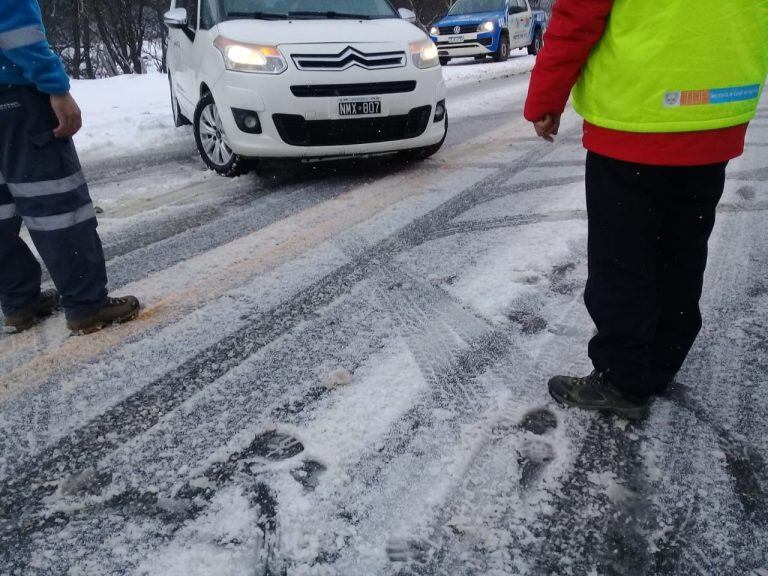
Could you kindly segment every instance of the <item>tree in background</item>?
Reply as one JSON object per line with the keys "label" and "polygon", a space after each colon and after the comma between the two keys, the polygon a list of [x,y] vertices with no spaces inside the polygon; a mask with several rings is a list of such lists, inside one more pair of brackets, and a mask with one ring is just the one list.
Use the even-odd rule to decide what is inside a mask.
{"label": "tree in background", "polygon": [[75,78],[92,78],[134,73],[142,74],[149,69],[165,70],[167,31],[163,23],[163,15],[169,4],[166,0],[40,0],[41,6],[49,40],[55,51],[60,54],[69,74]]}

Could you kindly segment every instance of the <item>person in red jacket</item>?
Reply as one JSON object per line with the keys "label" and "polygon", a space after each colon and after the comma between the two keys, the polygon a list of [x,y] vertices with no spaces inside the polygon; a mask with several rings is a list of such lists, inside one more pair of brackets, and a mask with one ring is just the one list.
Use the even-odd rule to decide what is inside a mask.
{"label": "person in red jacket", "polygon": [[[699,304],[707,258],[707,243],[715,222],[716,208],[724,190],[726,163],[743,153],[747,126],[743,121],[723,128],[700,130],[625,131],[601,127],[585,121],[583,142],[588,151],[586,185],[589,225],[588,253],[589,265],[585,302],[598,331],[588,346],[595,371],[585,378],[558,376],[549,381],[549,391],[556,400],[567,405],[637,419],[647,417],[649,398],[666,390],[682,366],[702,326]],[[600,49],[605,60],[617,66],[613,70],[631,69],[639,56],[637,46],[616,41],[616,35],[630,31],[642,40],[642,46],[658,47],[660,42],[675,42],[648,24],[635,21],[611,22],[611,18],[626,18],[629,11],[650,9],[631,0],[558,0],[530,84],[525,114],[541,138],[553,142],[570,94]],[[755,69],[762,71],[767,3],[759,0],[757,6],[744,4],[740,17],[761,21],[753,39],[731,38],[734,44],[754,42]],[[680,93],[662,92],[661,98],[640,104],[631,111],[659,109],[658,115],[682,110]],[[651,69],[638,70],[634,84],[615,87],[615,98],[643,94],[642,84],[656,81]],[[702,114],[726,108],[716,105],[724,92],[713,88],[700,99]],[[725,94],[733,99],[752,97],[756,109],[759,90],[754,85]],[[711,49],[699,60],[720,59],[701,66],[741,65],[728,62],[729,54],[711,55]],[[682,19],[688,7],[680,5],[656,6],[663,9]],[[689,67],[689,63],[661,62],[649,53],[648,65]],[[690,17],[686,29],[696,28],[700,19]],[[599,66],[591,67],[588,74],[601,74]],[[610,87],[616,75],[602,81]],[[601,102],[602,93],[587,102]],[[603,35],[611,37],[601,46]]]}

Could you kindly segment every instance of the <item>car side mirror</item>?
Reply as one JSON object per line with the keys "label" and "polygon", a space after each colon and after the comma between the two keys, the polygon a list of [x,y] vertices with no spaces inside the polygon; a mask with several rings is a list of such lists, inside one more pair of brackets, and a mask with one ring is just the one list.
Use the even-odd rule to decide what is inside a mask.
{"label": "car side mirror", "polygon": [[169,11],[164,14],[164,23],[169,28],[183,28],[187,26],[188,20],[187,10],[184,8],[176,8]]}
{"label": "car side mirror", "polygon": [[404,8],[399,8],[398,12],[401,18],[402,19],[407,21],[415,25],[417,21],[417,15],[412,11]]}

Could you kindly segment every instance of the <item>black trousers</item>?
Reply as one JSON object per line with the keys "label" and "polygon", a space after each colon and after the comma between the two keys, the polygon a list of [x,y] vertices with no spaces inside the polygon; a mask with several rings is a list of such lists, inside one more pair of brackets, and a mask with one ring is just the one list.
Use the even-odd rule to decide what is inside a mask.
{"label": "black trousers", "polygon": [[701,328],[702,322],[699,306],[708,251],[708,241],[714,226],[717,206],[723,193],[727,163],[700,167],[660,167],[626,163],[590,153],[587,160],[586,182],[589,223],[588,258],[589,275],[585,295],[586,306],[598,331],[589,344],[589,355],[597,371],[606,372],[611,382],[628,395],[642,398],[663,392],[681,368]]}
{"label": "black trousers", "polygon": [[0,87],[0,305],[7,316],[24,310],[36,301],[40,293],[41,270],[36,258],[19,236],[22,219],[61,296],[67,317],[73,319],[89,315],[103,306],[107,296],[107,280],[103,250],[97,231],[97,221],[87,185],[72,141],[53,138],[53,129],[57,124],[48,96],[26,86]]}

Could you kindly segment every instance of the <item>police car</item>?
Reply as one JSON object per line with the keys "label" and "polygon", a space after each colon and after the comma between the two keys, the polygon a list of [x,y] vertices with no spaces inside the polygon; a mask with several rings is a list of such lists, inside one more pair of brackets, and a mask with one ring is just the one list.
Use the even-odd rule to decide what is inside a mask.
{"label": "police car", "polygon": [[507,60],[511,49],[527,48],[529,54],[537,55],[543,45],[543,38],[548,22],[547,14],[543,11],[532,10],[528,0],[458,0],[451,8],[446,16],[430,29],[430,36],[437,46],[441,63],[445,66],[452,58],[471,57],[481,59],[491,56],[495,61],[500,62]]}

